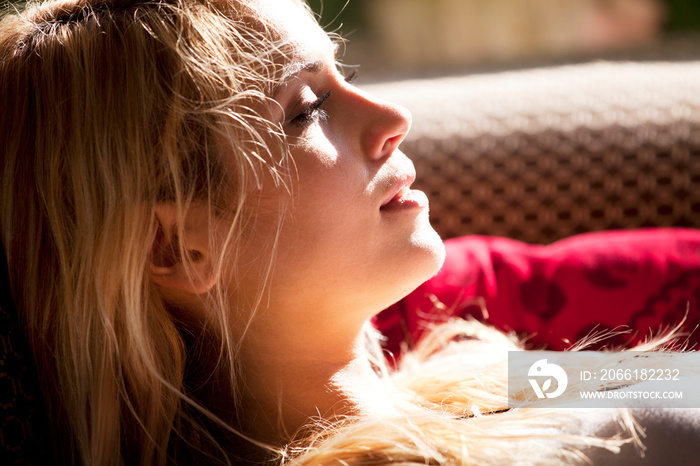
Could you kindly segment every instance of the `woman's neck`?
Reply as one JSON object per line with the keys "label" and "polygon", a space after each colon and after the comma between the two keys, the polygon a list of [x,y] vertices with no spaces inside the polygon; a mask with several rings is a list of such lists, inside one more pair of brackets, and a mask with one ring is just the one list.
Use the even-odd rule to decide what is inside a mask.
{"label": "woman's neck", "polygon": [[306,425],[313,419],[332,419],[338,416],[355,415],[387,409],[391,405],[382,395],[381,384],[364,354],[364,334],[361,324],[352,333],[345,331],[334,332],[327,328],[324,333],[314,333],[313,338],[281,332],[258,339],[252,334],[244,341],[241,360],[244,377],[241,402],[242,412],[238,412],[238,423],[241,429],[252,436],[268,442],[277,443],[289,440],[302,427]]}

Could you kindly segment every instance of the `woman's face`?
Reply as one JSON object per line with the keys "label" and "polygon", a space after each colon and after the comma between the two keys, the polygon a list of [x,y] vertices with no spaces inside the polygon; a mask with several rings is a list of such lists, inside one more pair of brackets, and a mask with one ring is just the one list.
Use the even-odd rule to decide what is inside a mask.
{"label": "woman's face", "polygon": [[[269,110],[268,117],[282,125],[291,145],[292,169],[291,194],[273,186],[264,186],[257,201],[262,203],[249,243],[244,252],[248,263],[256,263],[277,228],[277,214],[284,219],[278,239],[278,248],[268,286],[269,309],[277,309],[275,319],[281,326],[280,313],[308,326],[310,319],[322,330],[324,323],[344,325],[347,321],[362,321],[402,297],[437,272],[444,258],[443,244],[428,222],[428,200],[422,192],[408,189],[415,177],[414,164],[397,148],[411,126],[411,115],[403,108],[374,98],[350,84],[336,68],[336,47],[308,15],[290,0],[267,0],[261,3],[261,10],[279,29],[295,50],[289,74],[273,97],[279,105]],[[267,215],[266,199],[290,195],[287,209]],[[258,260],[261,268],[266,261]]]}

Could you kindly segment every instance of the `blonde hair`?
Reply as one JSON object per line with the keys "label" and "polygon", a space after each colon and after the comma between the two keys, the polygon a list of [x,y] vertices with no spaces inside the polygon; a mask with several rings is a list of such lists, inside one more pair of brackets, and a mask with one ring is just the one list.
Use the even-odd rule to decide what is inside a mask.
{"label": "blonde hair", "polygon": [[[199,418],[210,418],[185,385],[188,357],[180,322],[153,289],[148,274],[152,243],[159,227],[154,208],[160,202],[172,202],[183,220],[190,204],[203,201],[218,215],[229,217],[231,228],[216,267],[222,269],[225,249],[232,249],[253,213],[245,208],[246,195],[265,172],[283,184],[286,172],[285,151],[271,150],[284,144],[278,130],[253,109],[269,104],[284,52],[276,34],[245,1],[144,1],[58,0],[28,7],[25,11],[5,17],[0,24],[0,145],[2,149],[1,238],[8,260],[12,293],[29,331],[30,342],[43,380],[62,462],[103,465],[129,463],[164,464],[177,453],[178,444],[195,443],[191,449],[221,455],[220,447]],[[225,294],[216,290],[206,299],[221,311],[211,313],[212,325],[218,332],[221,363],[234,379],[236,346],[227,330]],[[184,245],[179,243],[180,257],[191,262]],[[235,162],[223,164],[222,153]]]}
{"label": "blonde hair", "polygon": [[[283,72],[288,47],[246,1],[128,0],[64,0],[48,2],[5,17],[0,24],[0,146],[2,150],[0,236],[8,261],[13,297],[27,326],[53,420],[58,462],[90,464],[164,464],[174,460],[235,462],[238,435],[198,402],[195,383],[188,384],[188,366],[204,343],[194,335],[154,289],[147,273],[153,240],[159,227],[155,212],[157,203],[171,202],[183,220],[191,203],[203,203],[230,223],[228,236],[213,248],[220,252],[215,269],[227,273],[223,257],[235,257],[236,246],[256,214],[246,206],[250,190],[269,174],[283,190],[290,174],[283,135],[254,109],[273,104],[270,97]],[[368,354],[400,409],[395,418],[364,416],[322,421],[305,429],[299,440],[282,448],[266,447],[282,463],[318,465],[332,463],[499,464],[517,460],[517,455],[547,451],[547,462],[582,459],[581,449],[594,446],[615,450],[630,439],[603,439],[560,434],[567,416],[524,410],[503,411],[507,406],[503,359],[458,372],[443,357],[455,348],[445,342],[477,336],[503,351],[519,346],[501,334],[475,324],[458,322],[433,333],[417,350],[406,355],[398,372],[388,369],[378,348]],[[217,286],[206,298],[215,335],[214,357],[236,387],[236,346],[225,311],[233,304]],[[462,340],[457,351],[478,355],[483,348]],[[195,261],[180,242],[179,254],[186,263]],[[635,438],[633,423],[622,416],[631,440]],[[223,164],[223,153],[235,163]]]}

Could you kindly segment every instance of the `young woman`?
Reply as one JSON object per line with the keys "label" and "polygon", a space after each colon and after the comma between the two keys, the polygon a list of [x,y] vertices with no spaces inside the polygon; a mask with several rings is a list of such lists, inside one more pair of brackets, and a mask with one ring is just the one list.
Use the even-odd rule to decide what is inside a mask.
{"label": "young woman", "polygon": [[[575,461],[598,451],[618,451],[635,433],[617,426],[616,414],[595,413],[585,419],[565,412],[507,410],[503,365],[467,358],[423,362],[421,354],[407,356],[404,370],[391,375],[371,343],[367,320],[436,273],[445,257],[442,243],[428,223],[426,196],[410,188],[415,175],[411,162],[397,149],[412,123],[406,110],[365,94],[335,67],[339,46],[320,29],[303,5],[293,0],[57,0],[6,16],[0,24],[0,144],[2,148],[1,237],[8,262],[14,299],[27,327],[49,406],[58,461],[71,464],[128,464],[276,462],[324,463],[487,463]],[[465,341],[472,353],[516,347],[496,333],[492,346]],[[437,338],[442,343],[463,330],[457,327]]]}

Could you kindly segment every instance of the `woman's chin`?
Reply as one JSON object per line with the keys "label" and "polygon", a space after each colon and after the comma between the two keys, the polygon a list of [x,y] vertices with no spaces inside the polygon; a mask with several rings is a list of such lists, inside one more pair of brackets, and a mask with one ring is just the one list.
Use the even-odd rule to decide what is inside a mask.
{"label": "woman's chin", "polygon": [[411,238],[411,251],[404,258],[410,257],[407,264],[402,268],[397,270],[396,280],[402,284],[396,288],[397,294],[393,302],[398,301],[416,289],[417,287],[437,274],[444,262],[446,253],[444,244],[440,237],[428,223],[427,226],[415,231]]}
{"label": "woman's chin", "polygon": [[427,220],[417,228],[412,235],[411,240],[413,247],[420,251],[423,258],[424,263],[421,269],[424,269],[425,278],[421,281],[426,281],[437,273],[444,263],[446,254],[444,243],[438,234]]}

